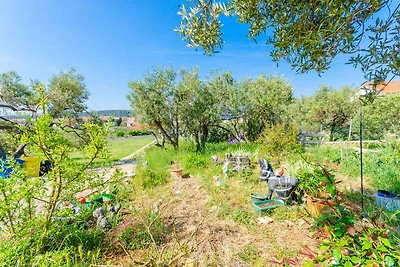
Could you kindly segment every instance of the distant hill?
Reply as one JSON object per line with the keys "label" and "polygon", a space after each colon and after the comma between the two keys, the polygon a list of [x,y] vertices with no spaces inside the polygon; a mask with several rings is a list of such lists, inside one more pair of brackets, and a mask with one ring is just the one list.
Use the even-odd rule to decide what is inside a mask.
{"label": "distant hill", "polygon": [[[131,110],[102,110],[98,111],[92,111],[98,114],[100,116],[104,116],[121,117],[130,117],[131,115]],[[85,113],[80,114],[80,116],[85,116],[87,115],[86,111]]]}

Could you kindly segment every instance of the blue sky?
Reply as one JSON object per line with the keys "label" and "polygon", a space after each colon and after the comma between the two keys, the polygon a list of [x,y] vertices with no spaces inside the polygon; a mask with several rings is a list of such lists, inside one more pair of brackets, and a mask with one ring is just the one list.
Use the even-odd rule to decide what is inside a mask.
{"label": "blue sky", "polygon": [[225,43],[222,52],[214,56],[207,56],[198,51],[188,48],[173,29],[178,26],[180,18],[176,13],[184,0],[84,0],[0,0],[0,73],[12,70],[17,71],[28,84],[29,79],[37,79],[46,82],[61,70],[68,70],[72,67],[85,77],[85,82],[90,93],[88,104],[89,110],[116,109],[130,109],[129,103],[125,96],[129,93],[128,81],[141,79],[154,66],[173,66],[178,69],[199,66],[202,75],[206,77],[212,70],[231,71],[236,79],[255,76],[261,73],[284,75],[292,84],[296,96],[312,94],[322,84],[339,88],[344,85],[359,86],[364,80],[361,72],[345,64],[347,57],[341,56],[335,60],[331,68],[319,77],[316,73],[297,74],[283,61],[277,66],[268,55],[269,48],[260,40],[258,44],[246,39],[246,26],[237,24],[232,20],[225,21],[224,32]]}

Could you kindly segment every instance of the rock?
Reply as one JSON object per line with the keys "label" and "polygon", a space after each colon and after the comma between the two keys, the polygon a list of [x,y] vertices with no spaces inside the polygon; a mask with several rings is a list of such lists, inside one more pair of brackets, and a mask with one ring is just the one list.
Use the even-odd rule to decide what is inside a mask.
{"label": "rock", "polygon": [[265,216],[266,217],[258,217],[257,219],[257,223],[261,224],[265,224],[272,223],[273,221],[273,219],[269,217]]}

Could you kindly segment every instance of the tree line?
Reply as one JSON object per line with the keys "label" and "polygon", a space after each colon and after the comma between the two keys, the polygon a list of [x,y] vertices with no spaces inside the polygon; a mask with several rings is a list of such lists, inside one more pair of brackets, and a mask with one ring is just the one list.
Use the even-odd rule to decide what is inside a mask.
{"label": "tree line", "polygon": [[[362,104],[357,95],[358,88],[353,88],[346,86],[339,89],[322,85],[313,95],[297,98],[293,96],[293,89],[289,81],[282,76],[270,76],[263,74],[256,77],[236,80],[230,72],[212,73],[208,79],[201,78],[198,69],[176,71],[172,67],[164,68],[158,67],[147,73],[142,80],[133,81],[129,83],[131,91],[127,98],[132,102],[133,114],[143,122],[156,128],[159,133],[161,147],[168,141],[174,148],[179,148],[179,138],[183,136],[192,137],[198,150],[204,148],[206,142],[221,141],[231,139],[254,141],[258,139],[264,131],[274,131],[275,126],[281,124],[292,124],[303,131],[314,132],[324,131],[330,141],[358,138],[359,122],[359,114]],[[388,132],[398,132],[400,125],[397,112],[399,95],[395,94],[377,98],[373,104],[364,106],[364,127],[366,138],[381,138]]]}

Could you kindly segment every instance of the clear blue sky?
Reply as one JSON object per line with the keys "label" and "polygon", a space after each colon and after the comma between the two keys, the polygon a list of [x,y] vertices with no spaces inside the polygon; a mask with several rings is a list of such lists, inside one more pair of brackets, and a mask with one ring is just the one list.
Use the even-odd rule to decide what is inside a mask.
{"label": "clear blue sky", "polygon": [[176,68],[200,66],[202,76],[206,76],[214,69],[231,71],[237,79],[254,76],[263,73],[284,75],[292,84],[296,96],[312,94],[322,84],[339,88],[344,85],[357,86],[363,82],[363,77],[360,71],[345,63],[346,57],[339,57],[329,70],[320,77],[314,73],[304,74],[296,74],[285,62],[280,62],[278,68],[268,55],[268,47],[264,45],[262,40],[257,44],[245,38],[246,26],[237,24],[230,20],[226,21],[224,29],[225,44],[222,53],[210,57],[187,47],[178,35],[173,29],[178,26],[180,18],[176,13],[184,0],[48,0],[0,0],[0,72],[16,70],[28,84],[30,78],[46,82],[61,70],[68,70],[73,66],[84,78],[91,95],[87,104],[90,110],[113,109],[131,109],[125,96],[130,92],[127,83],[131,80],[142,79],[145,73],[154,66],[167,66],[172,65]]}

